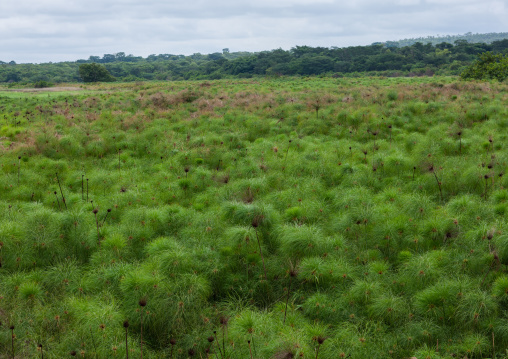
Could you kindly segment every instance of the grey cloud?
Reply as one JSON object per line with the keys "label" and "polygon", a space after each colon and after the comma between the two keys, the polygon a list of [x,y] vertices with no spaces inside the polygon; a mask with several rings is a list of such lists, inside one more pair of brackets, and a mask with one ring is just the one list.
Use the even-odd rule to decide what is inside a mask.
{"label": "grey cloud", "polygon": [[495,32],[506,31],[507,0],[389,0],[385,1],[365,0],[340,1],[334,0],[275,0],[243,1],[219,0],[210,3],[204,0],[193,1],[127,0],[114,1],[110,0],[41,0],[20,0],[0,2],[0,61],[36,62],[70,60],[108,53],[123,52],[146,56],[152,53],[210,53],[228,47],[233,51],[259,51],[282,47],[287,49],[296,45],[323,46],[341,46],[364,45],[377,41],[394,40],[407,37],[470,32]]}

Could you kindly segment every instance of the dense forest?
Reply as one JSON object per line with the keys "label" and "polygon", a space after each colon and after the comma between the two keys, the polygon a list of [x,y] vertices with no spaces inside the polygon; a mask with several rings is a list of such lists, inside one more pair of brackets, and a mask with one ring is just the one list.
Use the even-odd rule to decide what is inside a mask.
{"label": "dense forest", "polygon": [[373,75],[392,76],[458,75],[482,53],[489,51],[495,54],[508,54],[508,39],[486,43],[471,43],[465,40],[456,40],[453,44],[446,42],[436,44],[417,42],[409,46],[397,47],[390,47],[386,44],[376,44],[343,48],[331,47],[296,46],[288,50],[278,49],[256,53],[236,52],[229,53],[229,49],[223,49],[221,53],[203,54],[197,53],[189,56],[168,54],[150,55],[145,58],[124,53],[106,54],[102,57],[90,55],[89,59],[70,62],[35,64],[21,64],[0,62],[0,82],[20,85],[43,81],[57,83],[82,81],[77,68],[83,63],[96,63],[103,64],[114,78],[121,81],[158,80],[195,80],[231,78],[250,78],[256,76],[270,76],[293,75],[301,76],[324,75],[337,77],[350,76],[368,72]]}
{"label": "dense forest", "polygon": [[458,40],[464,40],[470,43],[486,43],[488,44],[497,41],[503,40],[508,38],[508,32],[498,33],[492,33],[474,34],[468,31],[468,33],[456,35],[442,35],[413,38],[409,38],[395,41],[386,41],[385,45],[389,47],[396,47],[411,46],[417,42],[421,42],[426,44],[429,43],[436,45],[443,42],[449,43],[453,43]]}

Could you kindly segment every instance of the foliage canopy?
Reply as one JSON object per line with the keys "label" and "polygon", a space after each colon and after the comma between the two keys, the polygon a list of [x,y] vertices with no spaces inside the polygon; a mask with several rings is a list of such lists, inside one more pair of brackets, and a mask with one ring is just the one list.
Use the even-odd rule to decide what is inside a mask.
{"label": "foliage canopy", "polygon": [[85,82],[110,82],[115,80],[113,76],[109,72],[104,65],[102,65],[95,63],[91,63],[89,64],[83,64],[79,66],[79,72],[81,79]]}
{"label": "foliage canopy", "polygon": [[465,70],[460,76],[464,79],[476,79],[480,80],[485,79],[495,79],[502,81],[508,77],[508,55],[494,54],[491,52],[486,52],[479,55],[478,61],[476,61]]}

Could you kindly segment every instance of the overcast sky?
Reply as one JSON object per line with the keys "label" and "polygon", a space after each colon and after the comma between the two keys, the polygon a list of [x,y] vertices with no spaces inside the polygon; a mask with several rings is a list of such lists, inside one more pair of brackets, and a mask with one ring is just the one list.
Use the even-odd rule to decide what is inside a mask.
{"label": "overcast sky", "polygon": [[0,0],[0,60],[33,63],[86,59],[91,55],[113,54],[119,52],[145,57],[151,54],[184,54],[221,52],[224,47],[233,51],[259,51],[279,48],[288,49],[297,45],[340,47],[370,44],[374,42],[432,35],[453,35],[467,33],[508,32],[508,0],[273,0],[115,0]]}

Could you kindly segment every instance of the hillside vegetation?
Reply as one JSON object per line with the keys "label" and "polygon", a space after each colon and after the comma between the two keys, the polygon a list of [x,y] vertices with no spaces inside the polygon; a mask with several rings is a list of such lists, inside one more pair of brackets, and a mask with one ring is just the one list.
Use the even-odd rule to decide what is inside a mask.
{"label": "hillside vegetation", "polygon": [[508,133],[507,84],[498,82],[461,82],[451,78],[435,78],[275,79],[134,83],[118,83],[86,86],[65,92],[0,92],[0,322],[0,353],[7,358],[64,358],[73,355],[86,358],[180,358],[451,358],[503,358],[508,348],[508,278],[507,189]]}
{"label": "hillside vegetation", "polygon": [[484,43],[489,44],[496,41],[500,41],[508,39],[508,32],[494,33],[475,33],[467,32],[469,33],[454,35],[442,35],[430,36],[414,38],[410,38],[394,41],[386,41],[385,44],[390,47],[391,46],[403,47],[404,46],[410,46],[417,42],[420,42],[424,44],[430,43],[436,45],[444,42],[453,44],[457,42],[465,41],[471,43]]}
{"label": "hillside vegetation", "polygon": [[458,75],[476,60],[478,55],[489,51],[495,54],[508,55],[508,39],[485,43],[469,43],[465,40],[458,40],[453,43],[443,42],[436,44],[419,42],[406,46],[397,46],[389,43],[341,48],[336,48],[297,46],[288,51],[280,49],[255,53],[231,53],[225,48],[222,53],[215,53],[206,55],[198,53],[188,56],[167,54],[151,55],[146,58],[121,53],[92,56],[88,59],[69,62],[38,64],[30,64],[0,63],[0,82],[9,83],[13,86],[31,85],[36,82],[43,81],[55,83],[87,81],[86,77],[80,76],[79,69],[80,65],[90,66],[94,63],[103,64],[112,76],[120,81],[161,80],[198,80],[291,76],[304,76],[315,75],[333,77],[357,77],[363,74],[380,75],[394,77],[407,76]]}

